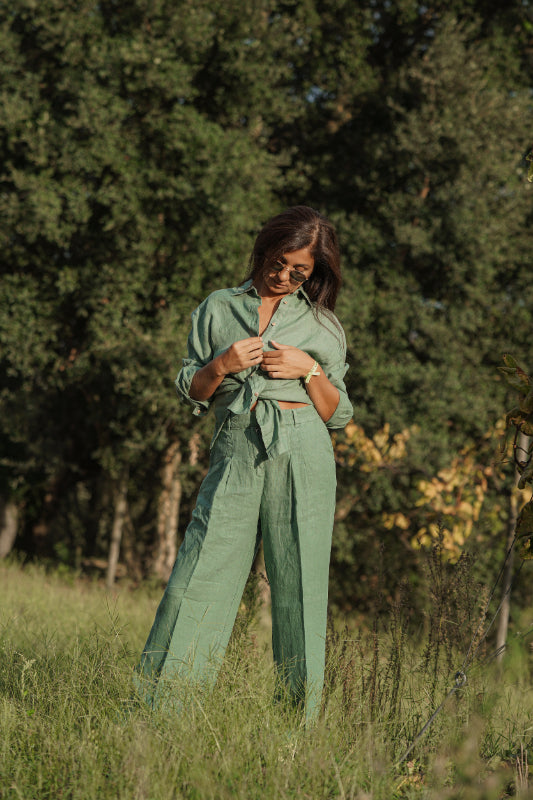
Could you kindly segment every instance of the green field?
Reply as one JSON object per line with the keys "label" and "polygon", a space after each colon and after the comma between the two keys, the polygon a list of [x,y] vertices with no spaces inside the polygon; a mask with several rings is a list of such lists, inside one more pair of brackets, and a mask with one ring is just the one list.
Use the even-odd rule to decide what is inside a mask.
{"label": "green field", "polygon": [[[253,601],[243,606],[220,678],[213,692],[193,694],[182,716],[173,716],[139,707],[125,713],[130,704],[132,670],[152,621],[161,590],[123,586],[112,597],[95,582],[13,564],[0,567],[0,798],[148,798],[158,800],[169,798],[351,798],[359,800],[390,800],[394,798],[474,798],[533,797],[533,788],[528,789],[528,753],[533,756],[533,703],[531,637],[515,635],[499,672],[487,647],[468,669],[468,683],[452,696],[408,757],[398,763],[412,740],[453,685],[455,670],[465,656],[448,637],[436,637],[437,614],[434,608],[418,626],[406,623],[408,609],[395,606],[377,620],[361,620],[356,629],[338,621],[329,633],[327,678],[323,714],[315,729],[304,731],[294,711],[273,703],[274,678],[264,614],[250,622]],[[522,630],[532,623],[525,616]]]}

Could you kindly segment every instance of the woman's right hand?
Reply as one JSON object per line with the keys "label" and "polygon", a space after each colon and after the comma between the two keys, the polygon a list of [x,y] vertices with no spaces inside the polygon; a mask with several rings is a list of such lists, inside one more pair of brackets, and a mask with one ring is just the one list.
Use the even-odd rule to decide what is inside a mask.
{"label": "woman's right hand", "polygon": [[192,399],[203,401],[211,397],[222,382],[226,375],[239,372],[253,366],[260,364],[263,359],[263,342],[261,337],[252,337],[233,343],[229,348],[196,372],[193,377],[190,385],[189,394]]}
{"label": "woman's right hand", "polygon": [[263,341],[261,337],[253,337],[241,340],[234,343],[223,353],[216,358],[217,373],[224,376],[231,373],[237,373],[248,368],[260,364],[263,358]]}

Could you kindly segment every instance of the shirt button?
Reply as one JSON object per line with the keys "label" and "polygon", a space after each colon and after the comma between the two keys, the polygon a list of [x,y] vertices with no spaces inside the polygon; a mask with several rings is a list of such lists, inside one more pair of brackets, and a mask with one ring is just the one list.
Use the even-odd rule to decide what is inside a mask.
{"label": "shirt button", "polygon": [[259,396],[259,393],[258,392],[254,392],[254,396],[257,397]]}
{"label": "shirt button", "polygon": [[274,321],[272,321],[271,325],[274,326],[276,325],[276,322]]}
{"label": "shirt button", "polygon": [[287,304],[287,300],[283,300],[282,302],[283,304]]}

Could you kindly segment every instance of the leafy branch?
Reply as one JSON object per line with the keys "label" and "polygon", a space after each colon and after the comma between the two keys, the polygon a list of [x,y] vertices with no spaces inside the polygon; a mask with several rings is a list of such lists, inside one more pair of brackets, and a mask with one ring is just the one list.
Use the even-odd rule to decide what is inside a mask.
{"label": "leafy branch", "polygon": [[[518,391],[519,397],[518,405],[512,408],[506,415],[506,428],[514,427],[513,456],[516,467],[520,475],[518,489],[525,489],[527,484],[533,485],[533,438],[533,401],[533,380],[518,364],[510,354],[504,354],[503,358],[505,366],[499,368],[509,386]],[[520,554],[523,559],[533,559],[533,497],[522,509],[518,516],[516,528],[516,539],[521,540]]]}
{"label": "leafy branch", "polygon": [[531,151],[530,151],[526,157],[526,160],[529,161],[528,174],[528,180],[529,182],[533,182],[533,150]]}

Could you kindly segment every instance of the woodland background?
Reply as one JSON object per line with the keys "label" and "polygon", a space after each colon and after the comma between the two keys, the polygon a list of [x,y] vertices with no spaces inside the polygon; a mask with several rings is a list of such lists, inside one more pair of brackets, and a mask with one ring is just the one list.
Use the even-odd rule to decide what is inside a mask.
{"label": "woodland background", "polygon": [[[450,562],[468,553],[477,580],[492,581],[500,565],[518,502],[512,465],[500,459],[503,414],[515,401],[496,370],[505,351],[530,370],[533,311],[531,244],[533,186],[526,180],[533,116],[533,9],[529,0],[363,1],[196,0],[17,0],[0,8],[0,553],[85,570],[106,570],[109,585],[118,577],[167,579],[207,463],[210,420],[198,422],[175,397],[173,382],[184,355],[191,311],[211,290],[241,282],[255,235],[266,219],[288,205],[306,203],[327,214],[337,226],[343,251],[344,284],[337,310],[348,337],[348,387],[354,406],[353,424],[335,438],[339,487],[331,576],[331,602],[345,612],[365,609],[421,585],[425,548],[437,539]],[[531,602],[532,587],[525,577],[518,583],[517,602]]]}

